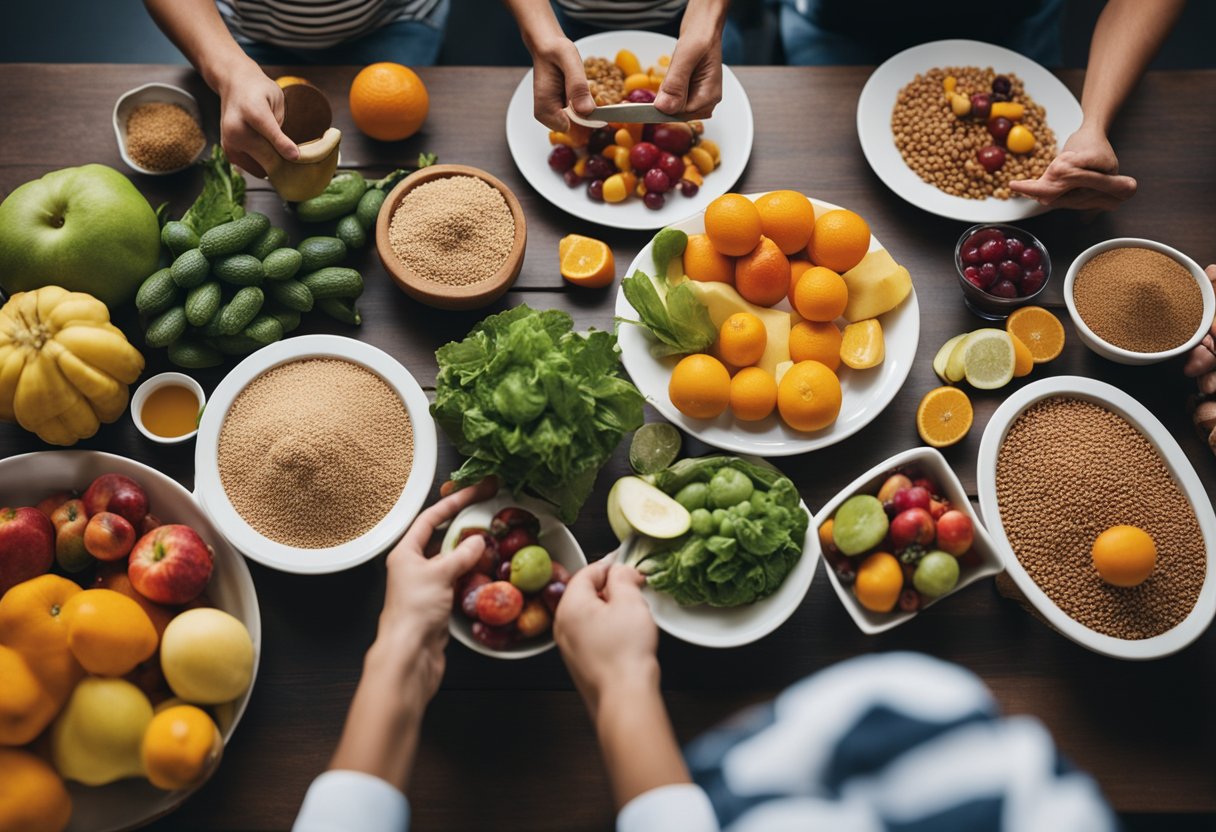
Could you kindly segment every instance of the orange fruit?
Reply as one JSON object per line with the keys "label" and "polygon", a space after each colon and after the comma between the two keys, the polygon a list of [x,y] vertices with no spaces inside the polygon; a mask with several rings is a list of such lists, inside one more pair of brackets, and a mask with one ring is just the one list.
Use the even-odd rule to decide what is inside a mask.
{"label": "orange fruit", "polygon": [[684,272],[690,279],[702,282],[721,282],[734,285],[734,259],[720,253],[705,234],[689,235],[683,257]]}
{"label": "orange fruit", "polygon": [[768,193],[756,200],[755,204],[760,215],[763,235],[773,240],[784,254],[792,255],[805,249],[810,241],[815,224],[814,209],[809,199],[801,193],[791,190],[779,190]]}
{"label": "orange fruit", "polygon": [[890,612],[895,606],[903,587],[903,574],[898,561],[893,555],[885,552],[876,552],[865,559],[857,569],[854,585],[854,593],[859,603],[868,610],[880,613]]}
{"label": "orange fruit", "polygon": [[729,373],[721,361],[707,354],[693,354],[682,359],[673,370],[669,383],[669,398],[675,407],[690,418],[703,419],[714,418],[723,412],[729,404],[731,380]]}
{"label": "orange fruit", "polygon": [[310,82],[306,79],[298,76],[284,75],[275,79],[276,84],[282,89],[299,84],[309,84]]}
{"label": "orange fruit", "polygon": [[777,401],[778,388],[773,376],[759,367],[746,367],[738,372],[730,382],[730,406],[735,418],[744,421],[759,421],[769,416],[773,411]]}
{"label": "orange fruit", "polygon": [[736,367],[747,367],[759,361],[767,345],[767,331],[764,325],[756,315],[748,312],[739,312],[731,315],[723,323],[719,331],[718,351],[723,361]]}
{"label": "orange fruit", "polygon": [[789,303],[793,308],[796,285],[801,277],[812,265],[808,260],[791,258],[790,261],[790,277],[789,288],[787,296]]}
{"label": "orange fruit", "polygon": [[820,362],[834,372],[839,366],[842,335],[836,324],[830,321],[825,322],[807,321],[803,320],[791,328],[789,341],[790,357],[794,362],[811,360]]}
{"label": "orange fruit", "polygon": [[847,271],[857,265],[867,253],[870,243],[870,230],[865,220],[855,213],[844,209],[836,209],[825,213],[816,220],[813,233],[807,250],[810,260],[814,263],[840,273]]}
{"label": "orange fruit", "polygon": [[142,742],[141,756],[147,778],[153,785],[166,790],[182,789],[201,781],[218,761],[224,747],[218,728],[206,712],[192,705],[176,705],[157,712],[146,729]]}
{"label": "orange fruit", "polygon": [[150,601],[133,588],[127,572],[125,562],[114,563],[114,568],[100,569],[92,588],[101,588],[113,590],[128,597],[137,602],[149,617],[153,624],[159,637],[178,612],[176,609]]}
{"label": "orange fruit", "polygon": [[787,370],[778,387],[777,407],[783,420],[794,430],[810,432],[819,430],[833,423],[838,416],[842,400],[842,394],[839,380],[827,366],[817,361],[809,360],[796,363]]}
{"label": "orange fruit", "polygon": [[861,370],[869,369],[883,362],[885,355],[885,343],[880,322],[876,319],[868,319],[847,324],[842,334],[840,354],[841,361],[852,369]]}
{"label": "orange fruit", "polygon": [[52,697],[62,706],[83,674],[83,670],[68,647],[68,630],[63,610],[70,599],[81,592],[80,587],[70,580],[56,575],[46,574],[12,587],[0,599],[0,641],[21,653]]}
{"label": "orange fruit", "polygon": [[615,277],[615,267],[614,258],[611,248],[603,242],[589,237],[571,234],[562,238],[559,243],[560,272],[566,280],[576,285],[591,288],[600,288],[611,284]]}
{"label": "orange fruit", "polygon": [[[10,746],[23,745],[33,741],[53,720],[61,704],[48,695],[22,654],[10,647],[0,645],[0,679],[4,680],[0,688],[0,745]],[[0,829],[6,828],[0,822]]]}
{"label": "orange fruit", "polygon": [[826,322],[834,320],[842,315],[848,303],[848,288],[841,276],[830,269],[820,266],[813,266],[805,271],[794,290],[794,308],[806,320]]}
{"label": "orange fruit", "polygon": [[29,751],[12,748],[0,748],[0,819],[0,830],[23,830],[27,832],[60,832],[67,827],[72,811],[71,798],[61,778],[47,762]]}
{"label": "orange fruit", "polygon": [[372,138],[383,141],[397,141],[410,137],[420,129],[429,112],[429,97],[423,82],[413,70],[396,63],[382,62],[368,65],[357,74],[350,87],[349,102],[352,118],[359,129]]}
{"label": "orange fruit", "polygon": [[826,552],[836,550],[833,533],[834,526],[834,522],[833,518],[828,518],[818,529],[818,535],[821,549]]}
{"label": "orange fruit", "polygon": [[759,244],[762,231],[760,215],[754,203],[740,194],[729,193],[718,197],[709,204],[704,215],[705,232],[717,251],[727,256],[740,256],[748,254]]}
{"label": "orange fruit", "polygon": [[965,437],[973,423],[973,407],[967,395],[957,387],[943,386],[934,389],[925,394],[918,406],[916,416],[917,429],[922,440],[931,447],[940,448],[955,444]]}
{"label": "orange fruit", "polygon": [[1142,529],[1127,525],[1118,525],[1110,528],[1100,534],[1093,544],[1091,553],[1094,565],[1102,579],[1112,585],[1122,587],[1133,587],[1142,583],[1149,577],[1155,566],[1157,551],[1153,538]]}
{"label": "orange fruit", "polygon": [[71,598],[62,610],[67,623],[68,645],[79,662],[88,672],[102,676],[123,676],[155,653],[158,645],[157,632],[148,615],[134,600],[118,592],[107,589],[84,590]]}
{"label": "orange fruit", "polygon": [[1027,375],[1033,370],[1034,362],[1034,358],[1029,348],[1019,337],[1010,333],[1010,338],[1014,347],[1014,368],[1013,373],[1014,377],[1022,377]]}
{"label": "orange fruit", "polygon": [[738,258],[735,263],[735,288],[744,299],[759,306],[771,307],[786,297],[788,291],[790,267],[788,259],[771,239],[762,236],[759,242],[752,251]]}
{"label": "orange fruit", "polygon": [[1017,310],[1010,315],[1006,323],[1007,332],[1021,340],[1031,353],[1034,363],[1044,363],[1052,360],[1060,355],[1065,343],[1065,331],[1059,320],[1049,311],[1039,306],[1026,306]]}

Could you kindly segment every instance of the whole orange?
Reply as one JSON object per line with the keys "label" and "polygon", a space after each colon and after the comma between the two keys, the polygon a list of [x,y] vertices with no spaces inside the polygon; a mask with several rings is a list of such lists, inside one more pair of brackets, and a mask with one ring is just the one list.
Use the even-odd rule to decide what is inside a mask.
{"label": "whole orange", "polygon": [[739,194],[729,193],[718,197],[709,204],[704,215],[705,232],[717,251],[728,256],[742,256],[752,251],[760,241],[762,226],[758,210],[751,200]]}
{"label": "whole orange", "polygon": [[859,603],[868,610],[881,613],[890,612],[895,606],[903,586],[903,575],[898,560],[891,554],[884,552],[876,552],[865,559],[857,569],[854,585],[854,593]]}
{"label": "whole orange", "polygon": [[59,709],[60,702],[49,696],[21,653],[0,643],[0,679],[4,680],[0,688],[0,745],[10,746],[27,744],[32,741],[51,723]]}
{"label": "whole orange", "polygon": [[794,307],[805,320],[825,322],[833,321],[844,312],[848,302],[848,289],[842,277],[832,270],[820,266],[816,266],[809,269],[803,274],[795,288]]}
{"label": "whole orange", "polygon": [[72,813],[72,799],[60,777],[51,765],[29,751],[13,748],[0,748],[0,813],[0,830],[27,830],[31,832],[59,832],[67,827]]}
{"label": "whole orange", "polygon": [[692,354],[682,359],[673,370],[669,383],[669,397],[673,405],[688,417],[699,419],[714,418],[723,412],[729,404],[731,380],[726,368],[718,359],[706,354]]}
{"label": "whole orange", "polygon": [[800,258],[790,258],[790,275],[789,288],[787,296],[789,303],[793,308],[795,291],[798,282],[801,277],[812,265],[808,260]]}
{"label": "whole orange", "polygon": [[748,312],[738,312],[727,318],[719,329],[718,352],[724,361],[736,367],[747,367],[759,361],[767,345],[767,331],[764,325],[756,315]]}
{"label": "whole orange", "polygon": [[720,282],[734,284],[734,259],[720,253],[705,234],[689,235],[683,257],[684,272],[690,279],[702,282]]}
{"label": "whole orange", "polygon": [[383,141],[396,141],[410,137],[420,129],[429,112],[429,98],[425,86],[414,71],[397,63],[381,62],[367,66],[357,74],[350,88],[349,101],[352,118],[359,129],[372,138]]}
{"label": "whole orange", "polygon": [[223,751],[223,742],[217,727],[208,714],[194,705],[175,705],[159,711],[148,725],[141,745],[141,757],[146,775],[152,784],[166,790],[182,789],[201,781],[218,761]]}
{"label": "whole orange", "polygon": [[57,575],[46,574],[14,586],[0,598],[0,641],[21,653],[49,693],[60,705],[64,703],[84,671],[68,647],[68,628],[63,611],[70,599],[82,591],[76,583]]}
{"label": "whole orange", "polygon": [[759,306],[772,306],[786,297],[788,290],[790,268],[788,259],[771,239],[762,236],[752,252],[738,258],[735,263],[735,288],[744,299]]}
{"label": "whole orange", "polygon": [[756,206],[760,216],[763,235],[773,240],[784,254],[792,255],[806,248],[811,239],[815,223],[814,209],[809,199],[801,193],[791,190],[779,190],[768,193],[756,200]]}
{"label": "whole orange", "polygon": [[870,243],[870,229],[864,219],[854,212],[843,209],[836,209],[825,213],[816,220],[813,233],[807,249],[808,256],[813,263],[840,273],[847,271],[857,265],[867,253]]}
{"label": "whole orange", "polygon": [[777,407],[784,422],[794,430],[809,432],[820,430],[832,424],[838,416],[842,401],[842,392],[838,378],[828,367],[817,361],[809,360],[796,363],[786,371],[778,387]]}
{"label": "whole orange", "polygon": [[820,362],[834,372],[840,366],[840,348],[843,334],[833,321],[824,322],[808,321],[804,320],[791,327],[789,342],[790,358],[795,362],[811,360]]}
{"label": "whole orange", "polygon": [[123,676],[156,652],[159,640],[155,627],[147,614],[136,601],[116,591],[107,589],[90,589],[73,596],[64,607],[68,633],[68,645],[82,666],[91,673],[103,676]]}
{"label": "whole orange", "polygon": [[777,397],[777,385],[772,375],[758,367],[748,367],[739,371],[730,382],[730,407],[735,417],[742,421],[758,421],[767,417],[773,412]]}

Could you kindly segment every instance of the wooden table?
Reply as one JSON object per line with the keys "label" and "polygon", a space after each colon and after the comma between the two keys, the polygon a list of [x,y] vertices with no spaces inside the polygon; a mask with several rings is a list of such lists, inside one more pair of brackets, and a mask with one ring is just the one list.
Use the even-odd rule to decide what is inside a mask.
{"label": "wooden table", "polygon": [[[1035,714],[1048,725],[1066,756],[1095,775],[1115,808],[1126,813],[1216,813],[1216,724],[1210,703],[1216,691],[1216,638],[1210,632],[1178,655],[1151,663],[1120,662],[1090,653],[1047,628],[983,582],[886,635],[868,638],[854,627],[821,571],[797,613],[774,634],[745,648],[711,652],[664,636],[660,650],[667,699],[681,740],[825,666],[870,651],[919,650],[960,663],[981,675],[1008,712]],[[951,252],[964,224],[931,216],[895,197],[868,169],[855,139],[855,104],[868,68],[743,68],[738,71],[755,113],[755,147],[737,191],[794,188],[858,211],[916,280],[923,335],[911,376],[891,406],[859,435],[822,452],[777,461],[815,511],[859,472],[918,442],[913,420],[917,401],[936,382],[929,361],[946,338],[981,324],[962,307]],[[611,827],[613,811],[590,725],[556,652],[525,662],[492,661],[452,643],[443,690],[430,707],[410,794],[417,829],[599,830]],[[383,593],[383,561],[322,579],[281,574],[250,563],[262,606],[264,642],[256,690],[216,777],[159,829],[286,829],[310,781],[328,762],[373,632]],[[1184,405],[1193,386],[1174,365],[1128,369],[1099,360],[1073,337],[1060,295],[1064,269],[1076,254],[1098,240],[1136,235],[1172,244],[1204,264],[1215,260],[1216,114],[1207,106],[1216,71],[1150,74],[1128,104],[1114,136],[1124,171],[1139,178],[1140,194],[1119,212],[1088,222],[1069,213],[1054,213],[1025,223],[1050,249],[1058,271],[1047,291],[1047,304],[1065,320],[1070,339],[1063,357],[999,392],[975,394],[976,424],[967,440],[945,453],[974,496],[976,450],[989,415],[1020,384],[1052,374],[1079,374],[1112,382],[1143,401],[1177,437],[1209,490],[1216,497],[1216,461],[1192,432]],[[360,330],[310,319],[301,332],[332,331],[364,339],[394,354],[429,389],[435,382],[434,348],[465,333],[484,314],[521,303],[571,311],[580,327],[611,328],[614,290],[584,291],[565,285],[558,273],[556,241],[565,233],[588,233],[611,243],[621,273],[650,235],[598,228],[549,206],[523,181],[508,154],[503,129],[505,104],[524,70],[511,68],[439,68],[419,71],[430,90],[431,112],[423,132],[404,143],[380,144],[354,130],[344,103],[353,68],[301,70],[331,95],[344,134],[343,164],[378,176],[431,150],[443,161],[480,166],[502,178],[518,194],[529,222],[528,255],[516,288],[493,308],[474,313],[441,313],[410,302],[388,279],[371,250],[360,256],[368,286]],[[122,169],[110,123],[113,101],[128,88],[153,80],[179,84],[199,95],[214,139],[218,103],[191,71],[167,66],[7,65],[0,75],[0,195],[52,169],[96,161]],[[126,417],[78,445],[133,457],[192,485],[193,445],[166,449],[148,443]],[[603,474],[574,531],[593,558],[614,545],[603,510],[607,486],[627,469],[624,444]],[[200,178],[192,173],[166,177],[132,176],[153,205],[169,200],[177,217],[198,193]],[[14,425],[0,425],[0,457],[47,448]],[[264,183],[252,182],[248,205],[284,223],[283,208]],[[439,479],[460,462],[441,438]],[[149,350],[148,374],[168,368],[162,350]],[[223,375],[216,370],[198,374],[209,391]],[[1063,79],[1078,94],[1082,75],[1067,71]],[[1162,829],[1168,818],[1153,818],[1146,828]],[[288,221],[294,241],[305,235]]]}

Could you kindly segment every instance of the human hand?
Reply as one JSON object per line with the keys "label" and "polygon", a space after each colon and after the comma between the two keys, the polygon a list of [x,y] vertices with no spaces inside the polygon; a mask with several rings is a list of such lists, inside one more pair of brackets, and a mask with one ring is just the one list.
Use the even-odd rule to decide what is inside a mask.
{"label": "human hand", "polygon": [[556,35],[538,44],[533,49],[534,62],[533,69],[534,117],[551,130],[562,132],[570,130],[570,121],[564,110],[568,101],[573,111],[580,115],[589,115],[595,108],[596,104],[590,93],[582,58],[574,44],[563,35]]}
{"label": "human hand", "polygon": [[289,161],[299,156],[298,146],[282,132],[281,123],[284,117],[284,98],[282,89],[261,71],[256,63],[249,61],[238,64],[222,77],[217,87],[221,102],[221,143],[231,162],[256,176],[266,177],[266,169],[276,153]]}
{"label": "human hand", "polygon": [[1134,178],[1118,174],[1118,159],[1104,132],[1098,128],[1083,126],[1069,138],[1064,147],[1038,180],[1014,180],[1008,185],[1012,191],[1034,199],[1043,205],[1084,210],[1113,210],[1135,194],[1138,185]]}
{"label": "human hand", "polygon": [[[1206,396],[1216,395],[1216,322],[1213,322],[1210,332],[1204,336],[1200,343],[1190,351],[1184,370],[1184,375],[1197,379],[1200,392]],[[1210,265],[1204,270],[1216,289],[1216,265]]]}
{"label": "human hand", "polygon": [[668,115],[680,115],[686,119],[709,118],[722,96],[721,23],[693,17],[687,13],[666,75],[654,100],[655,108]]}

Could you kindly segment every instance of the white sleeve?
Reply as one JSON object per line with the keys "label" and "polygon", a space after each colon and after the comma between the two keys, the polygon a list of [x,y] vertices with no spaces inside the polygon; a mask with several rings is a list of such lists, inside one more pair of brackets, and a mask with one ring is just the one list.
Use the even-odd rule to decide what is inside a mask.
{"label": "white sleeve", "polygon": [[323,773],[311,783],[293,827],[293,832],[404,832],[408,831],[410,813],[407,799],[399,790],[380,778],[361,772],[345,770],[331,770]]}
{"label": "white sleeve", "polygon": [[636,797],[623,807],[617,817],[616,832],[664,832],[678,828],[682,832],[719,832],[720,827],[708,796],[699,786],[692,784],[674,784],[653,789]]}

